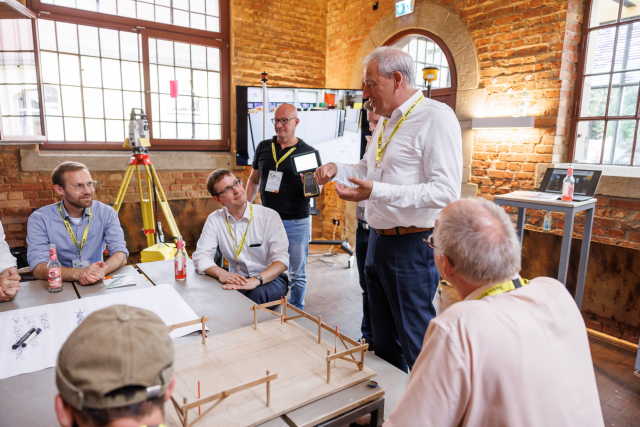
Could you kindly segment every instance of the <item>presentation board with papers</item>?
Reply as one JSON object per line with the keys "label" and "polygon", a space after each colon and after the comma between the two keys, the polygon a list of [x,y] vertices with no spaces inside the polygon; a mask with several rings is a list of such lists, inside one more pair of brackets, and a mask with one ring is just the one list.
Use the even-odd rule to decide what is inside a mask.
{"label": "presentation board with papers", "polygon": [[[63,344],[75,328],[92,312],[117,304],[124,304],[149,310],[157,314],[165,324],[172,325],[200,318],[187,304],[172,286],[165,284],[153,287],[75,300],[59,303],[14,310],[0,313],[0,379],[36,371],[55,366],[58,353]],[[32,328],[41,328],[40,334],[24,347],[20,346],[16,349],[12,349],[13,344]],[[177,338],[199,330],[202,327],[198,324],[177,329],[170,333],[170,338]]]}

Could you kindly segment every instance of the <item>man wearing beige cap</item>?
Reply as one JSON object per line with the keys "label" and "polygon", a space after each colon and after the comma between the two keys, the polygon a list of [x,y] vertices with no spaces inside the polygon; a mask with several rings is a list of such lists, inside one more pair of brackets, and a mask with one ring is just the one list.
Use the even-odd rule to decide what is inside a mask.
{"label": "man wearing beige cap", "polygon": [[166,326],[156,314],[143,309],[122,305],[115,305],[95,312],[88,316],[69,337],[60,350],[56,370],[56,383],[60,394],[55,397],[55,409],[60,425],[64,427],[119,427],[162,426],[164,422],[163,406],[172,394],[175,382],[173,371],[174,349]]}

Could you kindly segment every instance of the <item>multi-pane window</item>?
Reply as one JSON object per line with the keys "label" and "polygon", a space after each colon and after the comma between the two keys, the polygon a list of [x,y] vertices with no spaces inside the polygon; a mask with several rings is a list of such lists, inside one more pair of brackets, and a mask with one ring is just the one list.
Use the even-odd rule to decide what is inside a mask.
{"label": "multi-pane window", "polygon": [[132,108],[143,108],[143,73],[140,35],[136,33],[39,19],[39,41],[40,45],[46,121],[49,141],[123,142],[128,132],[129,114]]}
{"label": "multi-pane window", "polygon": [[4,140],[25,137],[43,135],[40,108],[40,96],[39,91],[33,39],[33,23],[31,19],[0,19],[0,106],[1,128],[0,137]]}
{"label": "multi-pane window", "polygon": [[416,71],[416,78],[415,85],[421,88],[424,84],[422,69],[426,66],[436,65],[439,69],[438,79],[432,83],[432,88],[436,89],[441,88],[447,88],[451,87],[451,82],[450,67],[443,51],[434,41],[424,36],[418,35],[401,38],[398,42],[393,45],[409,53],[415,61]]}
{"label": "multi-pane window", "polygon": [[48,4],[115,15],[149,21],[215,32],[220,32],[220,11],[219,0],[40,0],[44,4]]}
{"label": "multi-pane window", "polygon": [[638,99],[640,88],[640,9],[633,1],[593,0],[586,33],[587,44],[584,62],[581,101],[577,111],[574,161],[581,163],[610,164],[623,165],[640,165],[638,137]]}
{"label": "multi-pane window", "polygon": [[[150,76],[152,124],[152,134],[154,139],[171,139],[218,140],[222,138],[221,105],[220,52],[218,48],[175,42],[159,39],[149,38]],[[177,81],[177,97],[171,97],[171,81]]]}

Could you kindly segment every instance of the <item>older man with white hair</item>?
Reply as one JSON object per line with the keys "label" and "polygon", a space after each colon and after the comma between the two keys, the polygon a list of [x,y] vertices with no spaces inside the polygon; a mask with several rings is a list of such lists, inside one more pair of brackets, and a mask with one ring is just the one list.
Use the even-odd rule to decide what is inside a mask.
{"label": "older man with white hair", "polygon": [[376,355],[405,371],[411,368],[421,349],[423,337],[429,323],[436,313],[432,302],[439,280],[433,257],[433,251],[423,240],[431,234],[436,218],[441,209],[459,198],[461,189],[462,163],[462,147],[460,126],[452,109],[444,104],[424,97],[421,90],[415,87],[416,74],[414,61],[408,53],[393,47],[379,47],[364,59],[364,98],[369,98],[374,113],[385,118],[378,125],[372,136],[372,145],[361,162],[354,165],[330,163],[316,170],[316,179],[320,185],[332,179],[341,183],[336,185],[338,196],[344,200],[359,201],[366,200],[366,220],[371,228],[365,270],[374,344]]}
{"label": "older man with white hair", "polygon": [[401,426],[542,426],[584,427],[604,425],[585,325],[577,306],[565,286],[553,278],[539,277],[529,282],[519,276],[521,251],[517,236],[509,218],[500,207],[484,199],[471,198],[458,201],[445,208],[437,218],[434,233],[426,240],[435,251],[435,261],[441,276],[451,284],[463,300],[451,306],[431,322],[425,336],[423,348],[412,370],[404,395],[387,420],[384,427]]}

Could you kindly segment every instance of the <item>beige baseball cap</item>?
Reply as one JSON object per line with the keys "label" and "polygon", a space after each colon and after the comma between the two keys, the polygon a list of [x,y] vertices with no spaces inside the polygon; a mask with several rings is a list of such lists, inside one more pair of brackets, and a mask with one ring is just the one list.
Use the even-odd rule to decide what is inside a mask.
{"label": "beige baseball cap", "polygon": [[[74,330],[63,345],[58,356],[56,371],[56,383],[60,394],[65,401],[79,411],[85,408],[102,409],[126,406],[164,395],[170,383],[173,372],[174,349],[167,327],[157,315],[144,309],[122,305],[114,305],[91,314]],[[124,387],[129,387],[126,393],[108,394]]]}

